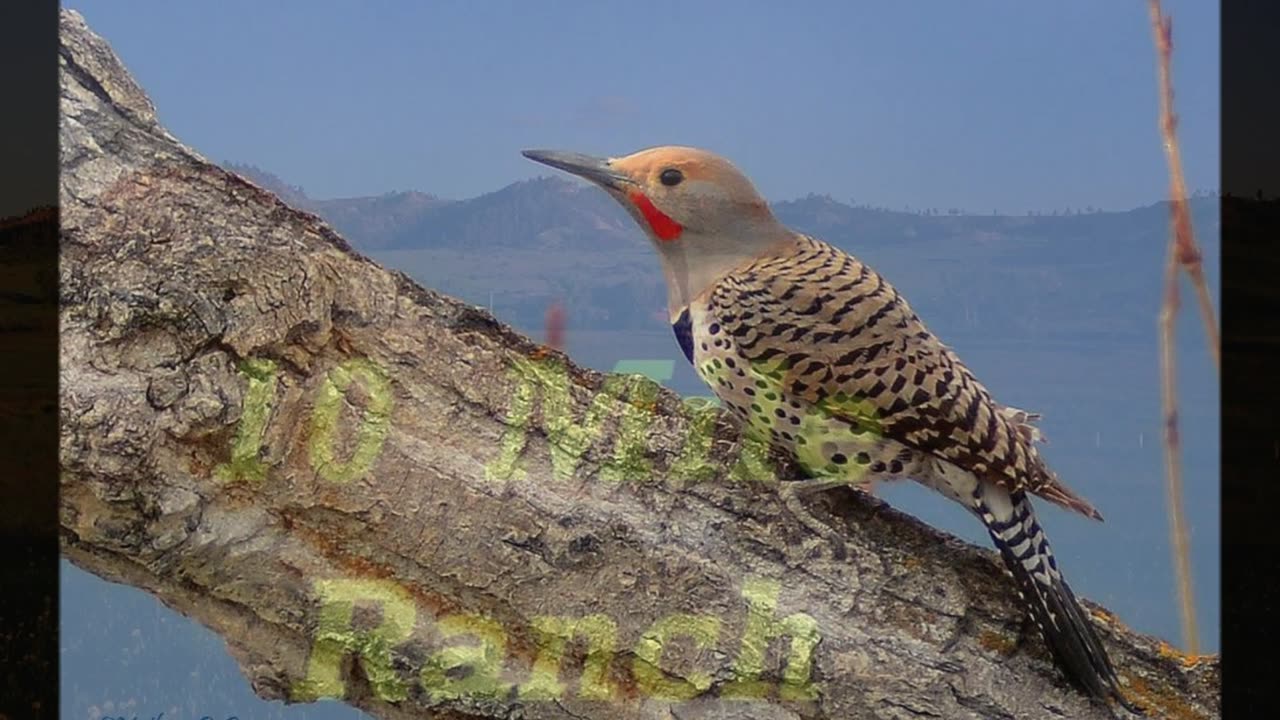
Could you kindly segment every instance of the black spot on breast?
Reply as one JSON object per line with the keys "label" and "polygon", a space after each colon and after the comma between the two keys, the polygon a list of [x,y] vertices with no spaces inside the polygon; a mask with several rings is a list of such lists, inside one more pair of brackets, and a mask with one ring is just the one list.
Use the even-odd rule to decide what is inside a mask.
{"label": "black spot on breast", "polygon": [[694,362],[694,344],[689,311],[686,307],[672,326],[675,335],[678,343],[684,355],[691,364]]}

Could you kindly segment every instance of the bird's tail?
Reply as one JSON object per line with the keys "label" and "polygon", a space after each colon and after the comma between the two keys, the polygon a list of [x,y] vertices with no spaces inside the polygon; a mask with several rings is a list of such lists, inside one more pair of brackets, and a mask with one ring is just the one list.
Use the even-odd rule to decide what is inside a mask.
{"label": "bird's tail", "polygon": [[1010,492],[1001,487],[983,483],[977,499],[976,507],[1017,586],[1018,591],[1029,613],[1039,628],[1056,662],[1074,684],[1099,701],[1114,699],[1131,712],[1140,713],[1122,694],[1117,676],[1108,656],[1089,619],[1059,571],[1045,535],[1035,517],[1029,498],[1022,491]]}

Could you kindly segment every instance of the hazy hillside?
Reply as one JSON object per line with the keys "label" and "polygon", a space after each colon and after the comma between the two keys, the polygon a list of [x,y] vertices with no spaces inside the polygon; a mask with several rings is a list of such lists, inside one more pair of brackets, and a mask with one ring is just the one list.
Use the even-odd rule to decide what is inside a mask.
{"label": "hazy hillside", "polygon": [[248,164],[226,163],[226,168],[243,176],[274,193],[291,205],[314,212],[325,219],[349,239],[360,238],[363,247],[381,247],[390,245],[395,237],[408,225],[416,223],[429,210],[447,205],[451,202],[426,193],[406,191],[374,196],[318,200],[310,198],[302,187],[290,185],[273,174]]}
{"label": "hazy hillside", "polygon": [[554,250],[599,250],[608,243],[642,241],[631,220],[614,202],[595,188],[560,178],[543,178],[515,183],[496,191],[466,200],[453,201],[414,191],[364,197],[322,200],[310,198],[301,187],[290,185],[275,175],[249,164],[226,163],[227,168],[270,190],[294,206],[316,212],[363,250],[472,249],[479,247],[501,247]]}
{"label": "hazy hillside", "polygon": [[[852,206],[823,195],[812,196],[773,204],[778,218],[795,229],[823,238],[868,261],[908,297],[917,311],[950,339],[993,326],[1021,339],[1116,339],[1153,334],[1168,233],[1167,203],[1127,211],[1023,216],[912,213]],[[581,182],[549,177],[517,183],[472,199],[451,202],[416,192],[336,200],[316,200],[276,177],[250,166],[229,166],[291,202],[323,216],[362,251],[428,285],[480,305],[493,304],[503,317],[523,327],[538,327],[547,303],[565,302],[571,327],[614,330],[662,328],[665,296],[657,262],[631,218],[604,193]],[[1192,200],[1192,211],[1211,277],[1216,277],[1219,233],[1218,199],[1207,197]]]}
{"label": "hazy hillside", "polygon": [[556,178],[543,178],[516,183],[485,195],[429,209],[389,236],[386,244],[367,246],[388,249],[453,248],[473,251],[481,247],[504,247],[566,252],[616,250],[641,240],[632,227],[633,223],[614,202],[599,190],[584,184]]}

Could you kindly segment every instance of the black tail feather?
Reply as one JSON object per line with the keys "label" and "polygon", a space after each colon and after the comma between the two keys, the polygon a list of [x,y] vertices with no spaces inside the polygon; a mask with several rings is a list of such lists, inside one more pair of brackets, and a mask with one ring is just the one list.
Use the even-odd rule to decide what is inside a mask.
{"label": "black tail feather", "polygon": [[1006,566],[1015,579],[1019,593],[1058,665],[1075,685],[1095,699],[1103,701],[1114,699],[1129,711],[1141,714],[1141,710],[1130,703],[1121,692],[1119,680],[1106,652],[1089,619],[1060,573],[1046,538],[1035,517],[1029,500],[1023,492],[1009,493],[1012,510],[978,499],[978,509]]}

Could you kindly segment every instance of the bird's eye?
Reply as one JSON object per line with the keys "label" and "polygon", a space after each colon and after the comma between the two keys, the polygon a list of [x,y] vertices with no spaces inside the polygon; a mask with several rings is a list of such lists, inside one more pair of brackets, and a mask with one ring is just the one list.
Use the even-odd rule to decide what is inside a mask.
{"label": "bird's eye", "polygon": [[662,171],[660,178],[661,183],[666,186],[674,186],[679,184],[684,178],[683,174],[680,170],[673,168],[669,168]]}

